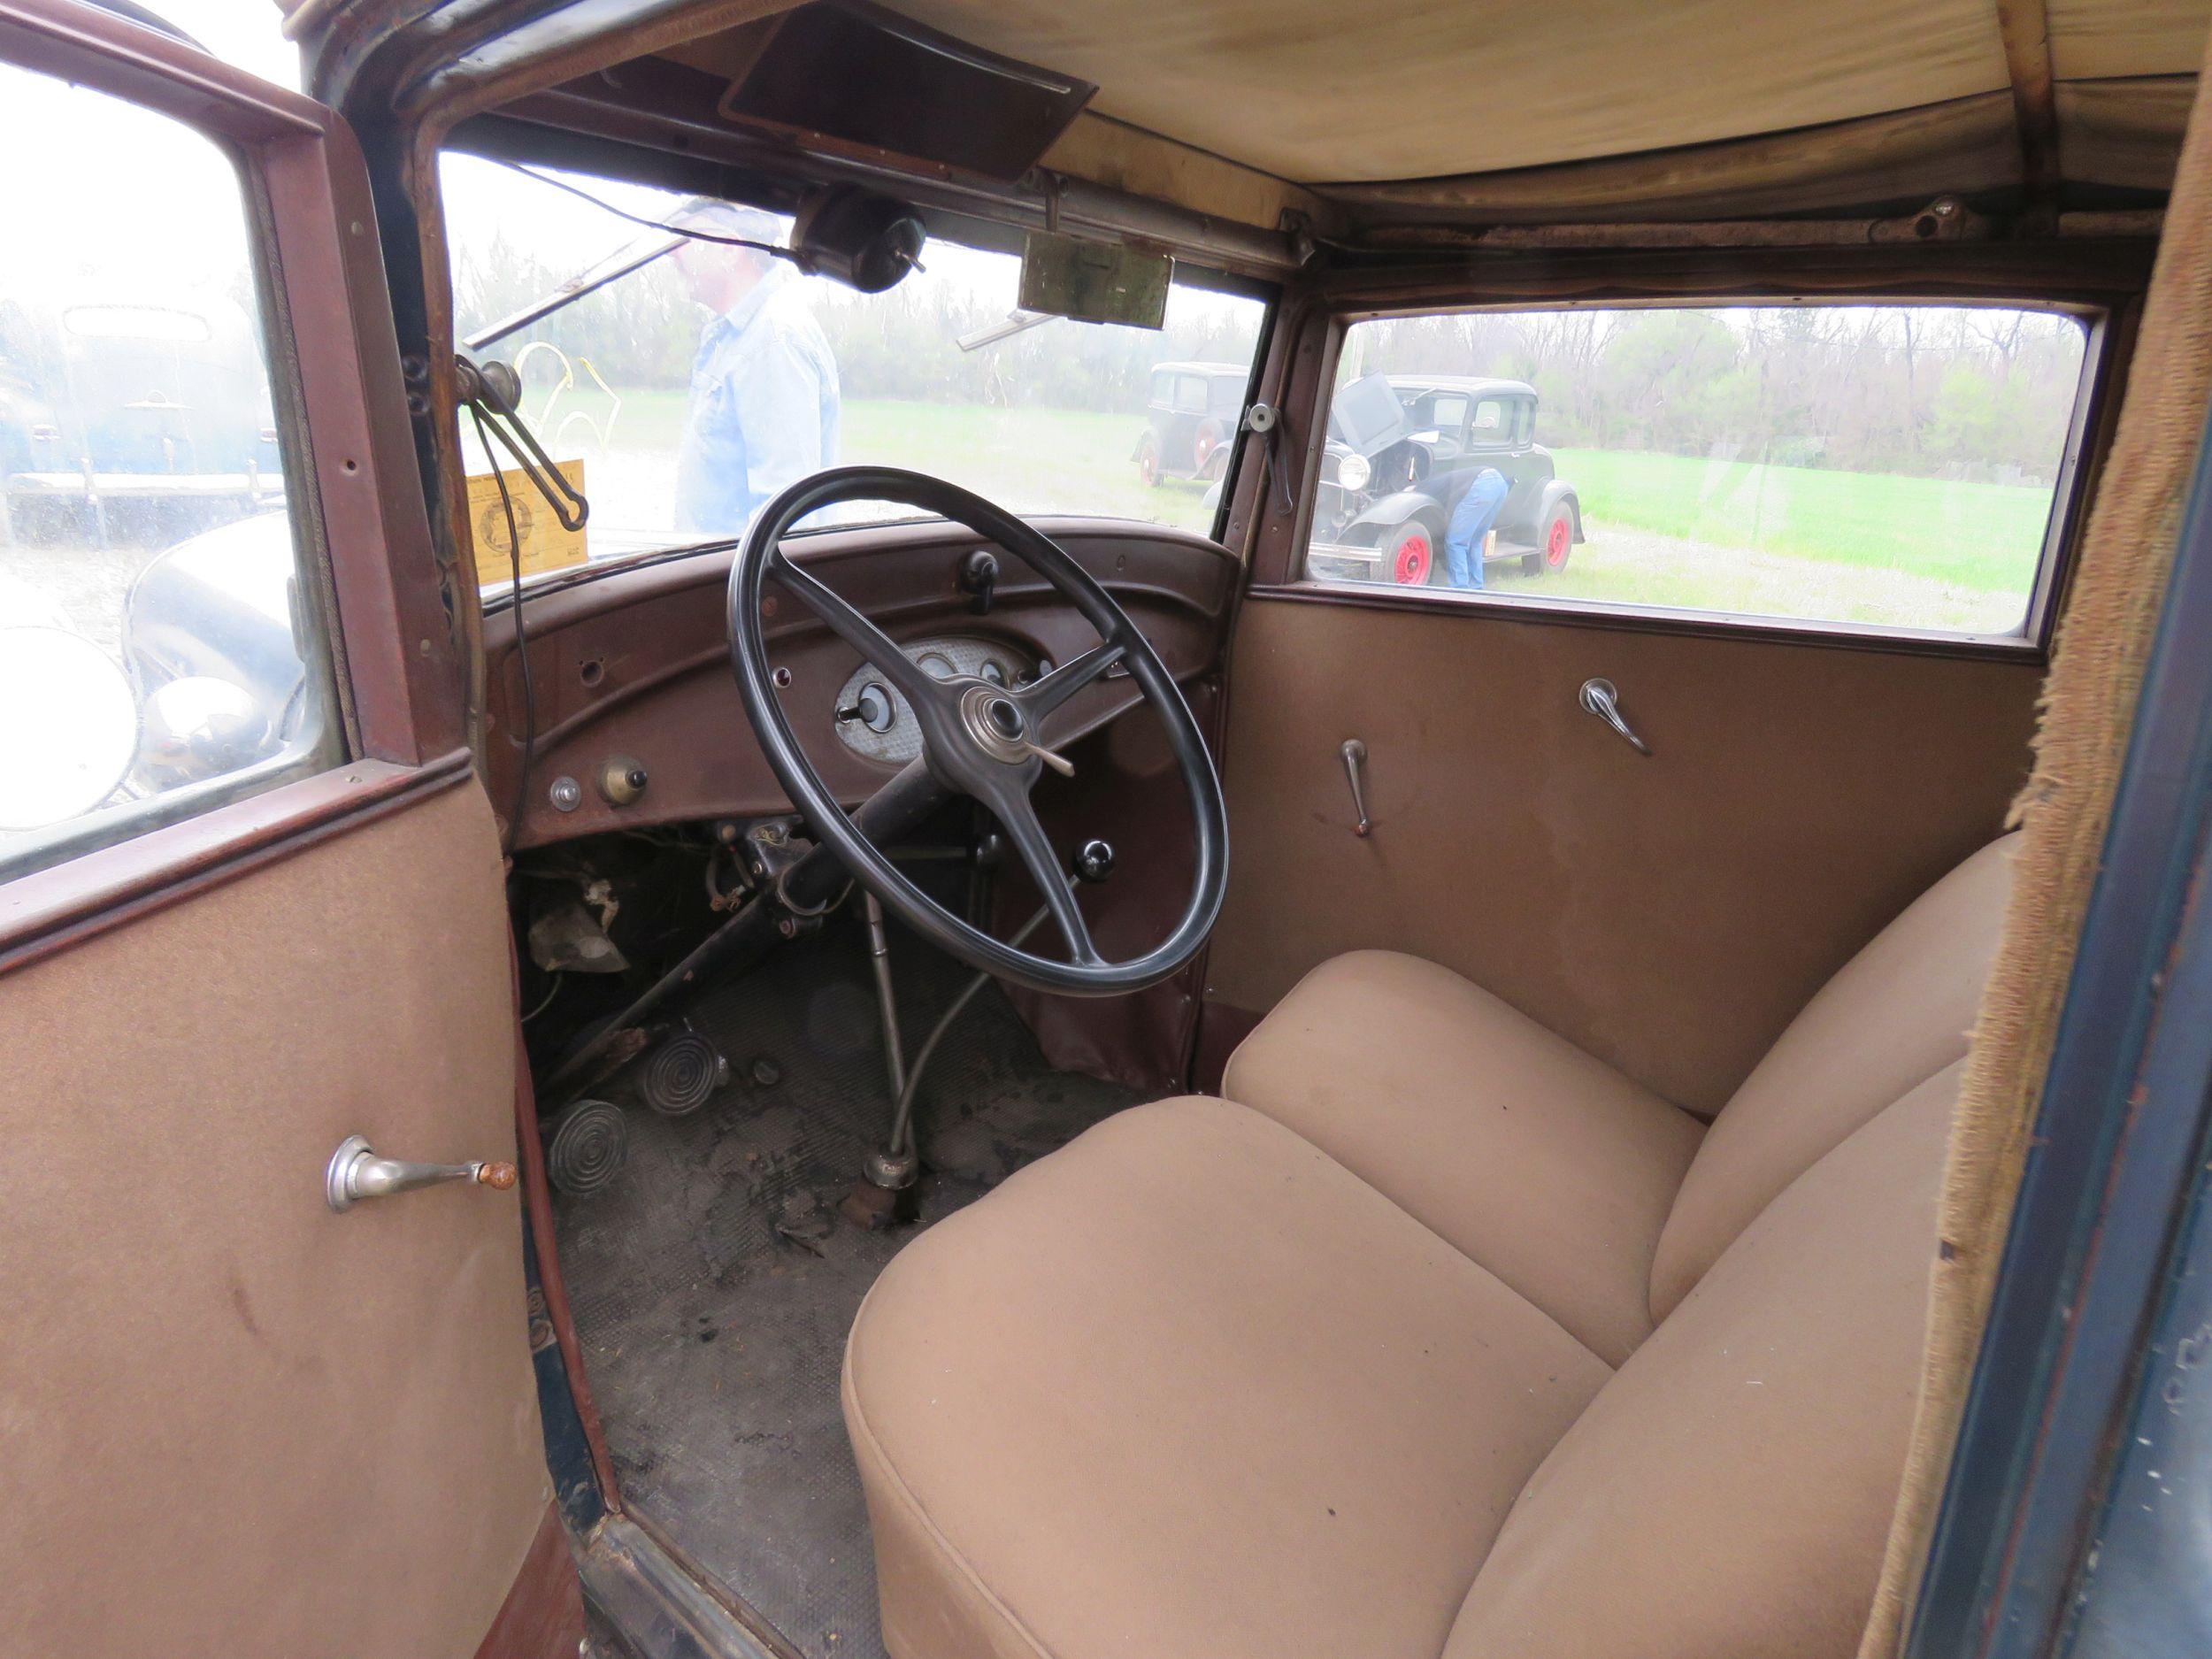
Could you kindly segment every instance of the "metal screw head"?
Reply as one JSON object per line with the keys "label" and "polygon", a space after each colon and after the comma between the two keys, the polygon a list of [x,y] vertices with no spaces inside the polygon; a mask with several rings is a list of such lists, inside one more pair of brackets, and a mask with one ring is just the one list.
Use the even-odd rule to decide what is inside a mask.
{"label": "metal screw head", "polygon": [[574,812],[581,803],[583,794],[580,784],[573,777],[564,775],[554,779],[549,789],[549,797],[552,805],[563,813]]}
{"label": "metal screw head", "polygon": [[771,677],[772,684],[779,689],[787,689],[793,682],[793,674],[787,666],[777,666],[772,672]]}

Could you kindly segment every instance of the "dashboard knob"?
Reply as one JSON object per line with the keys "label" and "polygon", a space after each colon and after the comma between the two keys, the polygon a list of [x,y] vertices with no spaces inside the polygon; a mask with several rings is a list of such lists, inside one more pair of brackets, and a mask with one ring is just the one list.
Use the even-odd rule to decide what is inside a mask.
{"label": "dashboard knob", "polygon": [[1102,839],[1093,839],[1085,842],[1076,854],[1073,872],[1080,879],[1093,884],[1102,883],[1112,874],[1117,856],[1110,844]]}
{"label": "dashboard knob", "polygon": [[602,763],[596,780],[599,793],[611,805],[624,806],[632,803],[642,795],[649,780],[644,764],[634,757],[618,755],[609,757]]}

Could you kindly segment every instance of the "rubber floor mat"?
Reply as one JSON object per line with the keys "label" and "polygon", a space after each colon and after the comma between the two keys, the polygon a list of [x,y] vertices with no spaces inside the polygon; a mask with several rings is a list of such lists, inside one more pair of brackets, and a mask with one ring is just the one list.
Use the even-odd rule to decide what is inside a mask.
{"label": "rubber floor mat", "polygon": [[[669,1119],[647,1110],[634,1083],[641,1060],[593,1092],[626,1108],[632,1154],[616,1184],[588,1198],[556,1200],[557,1239],[587,1371],[625,1498],[807,1659],[881,1655],[872,1560],[861,1492],[837,1404],[844,1337],[866,1289],[916,1227],[871,1234],[845,1221],[835,1208],[887,1125],[890,1102],[879,1028],[858,928],[841,925],[781,951],[759,971],[703,994],[680,1013],[732,1063],[732,1080],[695,1114]],[[995,985],[976,996],[942,1041],[916,1097],[922,1226],[972,1201],[1015,1170],[1142,1096],[1120,1087],[1053,1070]],[[909,935],[894,933],[901,1021],[910,1055],[970,972]]]}

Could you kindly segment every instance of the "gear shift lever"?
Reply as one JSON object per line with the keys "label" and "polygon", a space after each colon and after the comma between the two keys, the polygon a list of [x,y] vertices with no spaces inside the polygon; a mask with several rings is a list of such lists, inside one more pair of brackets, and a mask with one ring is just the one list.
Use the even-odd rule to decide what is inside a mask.
{"label": "gear shift lever", "polygon": [[[918,1157],[912,1143],[911,1108],[922,1075],[937,1046],[959,1014],[993,977],[979,972],[958,994],[925,1040],[899,1087],[887,1148],[866,1155],[862,1179],[839,1206],[849,1219],[873,1231],[900,1217],[902,1194],[910,1191],[918,1173]],[[871,953],[885,1015],[890,1072],[895,1081],[901,1076],[900,1041],[891,998],[887,952],[878,913],[871,908],[870,929]],[[1085,842],[1072,859],[1071,874],[1088,885],[1102,884],[1113,872],[1117,855],[1110,843],[1094,838]],[[1018,948],[1048,918],[1049,908],[1040,908],[1008,941]]]}

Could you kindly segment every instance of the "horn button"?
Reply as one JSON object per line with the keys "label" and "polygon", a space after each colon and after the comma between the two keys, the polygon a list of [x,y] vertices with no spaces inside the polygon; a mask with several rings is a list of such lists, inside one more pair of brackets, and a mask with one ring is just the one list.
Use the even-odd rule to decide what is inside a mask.
{"label": "horn button", "polygon": [[960,707],[964,726],[980,749],[995,759],[1011,764],[1027,760],[1033,753],[1026,715],[1019,703],[1002,691],[986,683],[969,687],[961,694]]}

